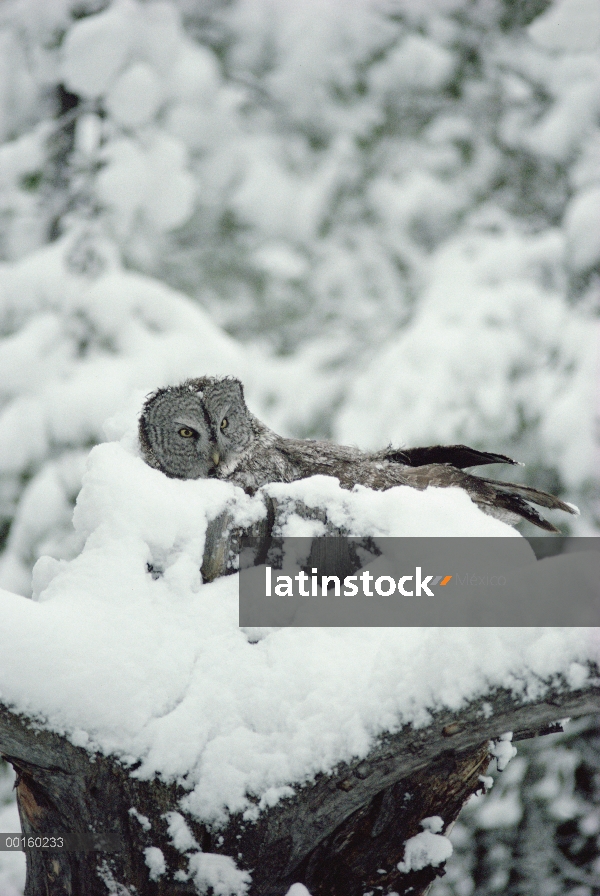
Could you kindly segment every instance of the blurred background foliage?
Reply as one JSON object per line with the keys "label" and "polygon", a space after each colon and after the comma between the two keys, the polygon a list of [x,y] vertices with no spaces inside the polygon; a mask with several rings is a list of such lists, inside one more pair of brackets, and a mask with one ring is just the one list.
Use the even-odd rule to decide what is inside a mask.
{"label": "blurred background foliage", "polygon": [[525,463],[524,478],[583,506],[572,533],[598,532],[597,418],[598,288],[600,265],[600,25],[595,0],[515,3],[511,0],[351,0],[303,0],[295,5],[273,0],[164,0],[160,2],[75,0],[5,0],[0,10],[0,371],[0,534],[5,545],[0,585],[29,594],[31,566],[43,552],[67,557],[77,550],[69,520],[88,448],[106,436],[102,425],[133,393],[199,373],[236,373],[245,379],[253,408],[270,423],[290,435],[331,437],[363,446],[459,441],[512,454]]}
{"label": "blurred background foliage", "polygon": [[[105,421],[159,385],[206,373],[240,375],[254,411],[286,435],[334,438],[366,447],[456,441],[511,454],[525,463],[523,481],[551,490],[582,507],[571,534],[598,534],[600,519],[598,447],[598,381],[600,249],[600,7],[596,0],[248,0],[5,0],[0,6],[0,545],[0,586],[29,595],[32,565],[42,554],[68,559],[80,550],[70,522],[89,448],[113,432]],[[474,811],[459,831],[466,850],[439,893],[495,892],[526,893],[600,893],[581,812],[565,818],[546,812],[544,826],[560,847],[565,826],[582,824],[582,852],[562,858],[586,869],[570,879],[560,861],[552,866],[558,889],[515,883],[518,842],[495,833],[500,848],[489,850],[490,829]],[[532,747],[513,790],[524,806],[538,806],[525,783],[546,760]]]}
{"label": "blurred background foliage", "polygon": [[518,744],[518,755],[496,779],[489,795],[474,797],[464,810],[451,835],[454,851],[445,877],[434,885],[432,896],[492,896],[497,893],[515,896],[594,896],[600,892],[600,736],[597,719],[582,719],[567,725],[565,733],[527,740]]}

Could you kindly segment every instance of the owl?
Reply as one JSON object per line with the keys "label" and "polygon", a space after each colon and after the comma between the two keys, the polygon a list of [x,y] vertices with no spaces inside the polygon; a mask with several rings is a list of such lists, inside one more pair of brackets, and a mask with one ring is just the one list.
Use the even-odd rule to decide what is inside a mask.
{"label": "owl", "polygon": [[189,380],[178,386],[159,389],[147,398],[139,422],[140,450],[146,463],[171,477],[182,479],[215,478],[234,483],[250,494],[269,482],[291,482],[318,474],[336,477],[343,488],[352,489],[357,483],[379,491],[402,484],[422,491],[429,486],[462,488],[485,513],[512,524],[523,517],[548,532],[560,532],[540,515],[533,505],[576,513],[576,509],[554,496],[534,488],[475,476],[463,468],[492,463],[516,463],[506,455],[483,452],[460,445],[399,449],[389,447],[376,452],[364,452],[355,447],[323,441],[293,439],[279,436],[251,413],[246,405],[241,381],[231,377],[221,378],[203,377]]}

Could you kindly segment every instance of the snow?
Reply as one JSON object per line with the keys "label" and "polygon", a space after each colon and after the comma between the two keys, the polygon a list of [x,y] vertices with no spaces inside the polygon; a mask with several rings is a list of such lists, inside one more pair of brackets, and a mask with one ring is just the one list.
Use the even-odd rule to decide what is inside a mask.
{"label": "snow", "polygon": [[218,86],[218,69],[207,48],[197,48],[183,32],[178,12],[172,4],[165,2],[140,3],[135,0],[118,0],[98,14],[82,18],[69,29],[62,52],[61,69],[67,87],[81,96],[91,99],[102,97],[106,120],[96,119],[94,140],[80,140],[78,146],[88,151],[87,163],[99,167],[94,190],[107,215],[107,222],[114,233],[122,239],[134,236],[140,223],[160,233],[180,227],[190,218],[196,201],[197,183],[189,168],[186,128],[171,127],[170,135],[159,120],[163,110],[172,124],[183,101],[198,98],[198,94]]}
{"label": "snow", "polygon": [[[526,28],[498,29],[494,1],[484,15],[462,2],[402,6],[401,22],[360,0],[342,7],[337,3],[278,4],[265,0],[242,0],[210,11],[201,37],[182,24],[183,5],[114,0],[103,10],[72,21],[63,2],[23,23],[30,42],[44,44],[35,26],[66,32],[60,48],[44,51],[33,69],[17,64],[18,77],[35,81],[31,102],[46,92],[54,75],[86,100],[75,123],[77,140],[66,232],[94,221],[91,243],[110,236],[128,263],[180,281],[232,331],[257,343],[264,362],[271,346],[286,348],[299,373],[295,391],[287,379],[264,374],[278,419],[297,434],[334,434],[363,443],[370,427],[379,445],[393,430],[406,442],[464,431],[482,447],[515,447],[536,475],[554,477],[586,508],[580,526],[595,527],[590,509],[590,481],[595,478],[591,401],[599,343],[593,293],[580,306],[568,280],[591,282],[598,255],[595,233],[600,65],[594,50],[597,30],[596,0],[556,0]],[[23,175],[46,173],[49,120],[26,126],[13,107],[6,110],[8,133],[20,135],[0,148],[0,197],[7,257],[20,256],[47,240],[44,196],[18,186]],[[464,305],[455,322],[464,337],[446,333],[445,292]],[[469,75],[468,48],[479,35],[481,73]],[[519,194],[524,152],[536,170],[527,175],[526,197]],[[18,27],[6,31],[6,42],[20,48]],[[233,236],[220,232],[222,221],[231,221]],[[499,325],[493,312],[507,306]],[[302,392],[292,408],[288,395]],[[359,407],[367,395],[369,415]]]}
{"label": "snow", "polygon": [[167,80],[171,94],[180,101],[188,100],[210,102],[220,84],[220,76],[216,57],[209,49],[202,45],[193,44],[189,42],[180,48],[176,61],[168,73]]}
{"label": "snow", "polygon": [[144,851],[144,855],[146,864],[150,870],[149,879],[156,882],[166,871],[166,863],[162,851],[157,847],[147,847]]}
{"label": "snow", "polygon": [[[108,143],[102,150],[100,157],[105,166],[98,176],[97,187],[99,199],[114,211],[115,228],[125,234],[132,230],[139,215],[145,216],[146,220],[159,230],[169,230],[182,225],[190,216],[194,205],[195,181],[186,169],[186,151],[182,141],[167,135],[157,135],[143,147],[136,141],[126,138],[118,138]],[[139,109],[136,99],[134,106]]]}
{"label": "snow", "polygon": [[[161,76],[173,66],[183,39],[177,10],[168,2],[151,2],[144,6],[135,0],[118,0],[97,15],[83,17],[69,29],[62,51],[62,74],[69,89],[85,97],[97,97],[115,88],[117,76],[132,59],[134,67],[140,62],[147,63],[141,81],[139,70],[130,69],[127,78],[129,86],[122,85],[117,91],[124,99],[131,91],[143,93],[149,82],[148,78],[149,66],[153,66]],[[126,114],[123,123],[133,125],[146,122],[146,118],[136,121]],[[118,107],[135,113],[130,100]]]}
{"label": "snow", "polygon": [[596,185],[578,193],[567,208],[565,224],[570,258],[574,271],[583,272],[600,264],[600,239],[599,235],[600,227],[600,185]]}
{"label": "snow", "polygon": [[[506,686],[525,697],[539,693],[541,680],[585,662],[595,649],[586,629],[271,629],[254,644],[238,626],[238,588],[235,574],[204,585],[200,575],[206,523],[226,509],[245,527],[265,514],[260,496],[251,498],[233,485],[213,480],[174,481],[146,465],[137,454],[133,414],[122,441],[99,445],[91,451],[73,522],[84,550],[71,561],[41,561],[35,574],[37,601],[4,592],[0,593],[0,690],[3,700],[88,748],[115,754],[126,762],[142,761],[136,776],[185,780],[189,789],[181,808],[211,824],[222,824],[230,812],[249,812],[248,817],[289,794],[292,786],[330,769],[339,761],[366,755],[379,734],[404,724],[427,725],[432,708],[446,706],[456,709],[495,686]],[[361,488],[342,493],[336,481],[318,477],[298,483],[269,486],[271,493],[329,509],[332,519],[360,533],[393,534],[396,525],[406,532],[405,512],[417,515],[420,534],[456,531],[517,537],[513,529],[480,513],[461,491],[431,489],[424,494],[405,489],[375,494]],[[156,580],[146,571],[149,563],[165,572]],[[173,818],[173,836],[181,836],[181,820]],[[292,512],[283,525],[286,532],[294,527]],[[259,800],[258,810],[248,801],[251,795]],[[196,877],[209,872],[194,865]]]}
{"label": "snow", "polygon": [[483,829],[492,830],[500,828],[514,828],[522,818],[523,812],[523,807],[517,790],[512,790],[496,798],[483,801],[477,808],[477,822]]}
{"label": "snow", "polygon": [[439,833],[443,828],[444,822],[438,815],[421,820],[421,826],[425,829],[405,842],[405,859],[396,865],[401,872],[417,871],[427,866],[437,866],[446,861],[452,854],[453,848],[449,839]]}
{"label": "snow", "polygon": [[600,47],[600,9],[595,0],[559,0],[534,21],[529,28],[529,33],[535,41],[546,47],[556,50],[592,51]]}
{"label": "snow", "polygon": [[69,30],[66,36],[63,49],[62,72],[67,88],[84,97],[92,97],[104,93],[126,60],[130,51],[131,35],[134,5],[126,0],[122,0],[93,17],[85,17]]}
{"label": "snow", "polygon": [[[0,873],[0,890],[1,896],[22,896],[25,883],[25,854],[19,851],[1,852]],[[9,805],[3,805],[0,801],[0,833],[17,833],[21,831],[21,827],[16,802],[13,802]]]}
{"label": "snow", "polygon": [[198,852],[190,857],[188,875],[193,881],[199,894],[211,893],[215,896],[242,896],[246,891],[251,879],[250,874],[237,868],[232,858],[223,855]]}
{"label": "snow", "polygon": [[[557,464],[565,481],[575,488],[585,480],[592,468],[596,439],[596,375],[600,344],[599,324],[567,309],[557,289],[547,284],[560,277],[555,265],[565,250],[558,232],[527,236],[511,233],[478,235],[445,244],[432,258],[428,286],[413,321],[353,381],[347,403],[337,417],[336,438],[343,443],[356,442],[367,449],[386,444],[476,443],[484,431],[487,443],[514,454],[520,431],[535,416],[541,437],[536,447],[547,465]],[[584,245],[591,246],[595,236],[592,227]],[[449,374],[454,384],[451,392],[446,388]],[[578,439],[570,438],[575,427]]]}
{"label": "snow", "polygon": [[433,833],[438,834],[442,831],[444,827],[444,823],[443,819],[439,816],[432,816],[421,820],[420,823],[424,830],[429,831]]}
{"label": "snow", "polygon": [[[517,755],[517,750],[515,746],[511,744],[512,736],[512,732],[507,732],[501,736],[498,740],[490,742],[490,753],[496,760],[498,771],[503,771],[507,766],[511,759]],[[584,683],[580,682],[579,686]]]}
{"label": "snow", "polygon": [[0,567],[0,585],[27,594],[30,590],[30,565],[44,552],[58,559],[74,556],[82,547],[71,525],[72,505],[78,492],[90,443],[105,440],[104,422],[132,400],[137,411],[141,397],[161,385],[204,374],[238,374],[244,382],[249,399],[271,369],[267,361],[257,365],[252,354],[221,331],[199,307],[191,305],[188,298],[150,278],[122,269],[109,243],[94,246],[100,271],[92,277],[72,271],[68,261],[80,245],[87,246],[84,232],[57,243],[18,263],[0,265],[0,315],[20,323],[13,335],[3,338],[0,344],[1,403],[0,410],[0,492],[5,505],[19,497],[19,505]]}
{"label": "snow", "polygon": [[136,818],[145,832],[151,829],[151,824],[148,818],[140,813],[138,811],[134,806],[129,809],[129,814]]}
{"label": "snow", "polygon": [[[11,527],[0,562],[0,586],[29,596],[33,563],[37,615],[56,604],[43,596],[62,580],[75,606],[75,580],[92,558],[84,538],[100,540],[108,577],[127,608],[128,562],[98,536],[102,518],[110,531],[122,523],[105,508],[96,516],[88,504],[76,532],[70,515],[91,445],[120,436],[145,393],[202,373],[240,375],[252,410],[283,434],[333,437],[365,447],[462,440],[524,460],[527,480],[583,506],[581,519],[569,521],[575,534],[596,534],[600,344],[597,293],[600,155],[600,14],[597,0],[553,0],[523,28],[521,4],[399,0],[394,18],[385,4],[312,0],[298,4],[253,0],[211,5],[198,17],[191,3],[111,0],[75,18],[68,0],[14,0],[0,9],[0,529]],[[334,513],[363,528],[409,534],[492,531],[465,496],[451,491],[348,496],[330,481],[303,485],[312,501],[325,496]],[[503,682],[513,659],[530,673],[557,644],[556,662],[575,688],[584,682],[586,650],[551,631],[527,640],[524,660],[504,636],[489,641],[489,658],[456,633],[453,647],[473,656],[473,688],[482,687],[487,660]],[[206,515],[188,513],[181,503],[183,548],[124,512],[120,520],[139,548],[168,561],[173,594],[202,595],[195,571]],[[68,687],[69,713],[49,707],[76,743],[125,743],[120,718],[89,719]],[[56,166],[56,84],[78,94],[74,146]],[[358,711],[358,745],[411,710],[381,685],[381,714]],[[307,772],[296,752],[280,776],[257,771],[264,806],[286,794],[284,780]],[[421,652],[438,648],[419,634],[413,646],[397,645],[399,675],[410,658],[430,678]],[[144,705],[141,740],[122,749],[150,753],[150,721],[160,713],[150,697]],[[226,797],[241,805],[249,772],[237,756],[231,774],[241,780]],[[418,707],[428,706],[446,687],[434,670],[431,691],[417,686]],[[250,719],[232,696],[225,718],[245,731]],[[374,662],[375,643],[346,642],[343,648]],[[275,650],[285,636],[271,631],[253,651]],[[193,499],[212,513],[221,497],[201,491]],[[106,624],[108,595],[94,592],[93,605]],[[291,513],[285,531],[307,534],[307,524]],[[192,670],[200,645],[192,637],[184,660]],[[174,759],[177,767],[201,768],[199,755]],[[323,763],[349,747],[335,736]],[[166,678],[171,705],[186,688]],[[451,699],[462,699],[460,680],[449,675]],[[452,670],[452,648],[443,637],[439,648]],[[50,670],[52,660],[43,644],[39,663]],[[131,615],[147,610],[139,594]],[[43,713],[44,700],[33,692],[33,704]],[[167,649],[161,667],[178,661]],[[123,671],[125,659],[103,656]]]}
{"label": "snow", "polygon": [[584,666],[576,662],[572,662],[566,672],[566,678],[568,683],[571,688],[576,689],[581,688],[589,678],[589,670]]}
{"label": "snow", "polygon": [[102,122],[99,116],[92,113],[88,113],[79,117],[75,125],[75,147],[80,159],[90,159],[97,150],[100,144],[102,136]]}
{"label": "snow", "polygon": [[198,844],[193,836],[190,829],[182,815],[180,813],[172,811],[165,814],[168,824],[168,832],[173,846],[179,851],[183,853],[199,848]]}
{"label": "snow", "polygon": [[[391,76],[395,78],[399,89],[405,88],[418,89],[441,90],[450,79],[455,65],[455,58],[452,53],[438,45],[433,41],[417,34],[408,35],[388,61],[385,73],[385,81]],[[377,68],[374,75],[374,86],[378,86]]]}
{"label": "snow", "polygon": [[150,66],[142,61],[130,66],[118,79],[112,87],[106,98],[106,105],[109,112],[117,122],[125,127],[130,127],[134,128],[146,124],[154,118],[160,105],[161,97],[161,88],[159,79]]}
{"label": "snow", "polygon": [[487,793],[492,787],[494,783],[493,777],[485,775],[480,775],[478,778],[482,783],[484,787],[484,792]]}
{"label": "snow", "polygon": [[423,493],[402,485],[379,493],[357,485],[351,493],[341,488],[337,479],[323,476],[316,476],[290,484],[272,484],[265,487],[265,492],[275,498],[282,509],[283,519],[280,534],[287,537],[317,536],[325,534],[322,522],[304,519],[294,512],[294,503],[299,502],[311,506],[326,506],[328,518],[332,525],[347,528],[352,535],[412,537],[467,537],[477,532],[478,536],[520,537],[516,531],[500,521],[483,515],[465,492],[460,489],[427,488]]}

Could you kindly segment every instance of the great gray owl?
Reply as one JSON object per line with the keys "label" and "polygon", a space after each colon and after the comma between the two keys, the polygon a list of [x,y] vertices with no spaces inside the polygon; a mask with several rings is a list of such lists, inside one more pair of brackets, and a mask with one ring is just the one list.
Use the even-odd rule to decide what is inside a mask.
{"label": "great gray owl", "polygon": [[210,477],[229,481],[252,493],[268,482],[290,482],[319,474],[336,477],[344,489],[360,484],[380,491],[403,484],[423,491],[427,486],[463,488],[481,509],[490,515],[512,524],[522,517],[550,532],[559,531],[539,514],[532,504],[574,513],[574,508],[554,496],[533,488],[474,476],[463,471],[465,467],[494,463],[516,463],[505,455],[482,452],[460,445],[404,449],[387,448],[377,452],[363,452],[357,448],[321,441],[292,439],[279,436],[250,413],[245,402],[242,384],[236,379],[204,377],[188,380],[179,386],[160,389],[147,398],[139,423],[140,446],[145,462],[172,478],[193,479]]}

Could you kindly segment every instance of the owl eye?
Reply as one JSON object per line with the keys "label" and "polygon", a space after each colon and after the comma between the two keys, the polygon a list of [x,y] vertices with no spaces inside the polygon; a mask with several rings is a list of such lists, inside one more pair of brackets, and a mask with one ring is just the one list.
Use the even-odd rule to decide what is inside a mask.
{"label": "owl eye", "polygon": [[194,436],[194,432],[192,429],[183,427],[179,429],[178,434],[184,438],[190,438]]}
{"label": "owl eye", "polygon": [[228,421],[227,418],[223,418],[220,425],[220,429],[222,430],[226,429],[228,425]]}

